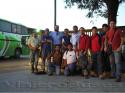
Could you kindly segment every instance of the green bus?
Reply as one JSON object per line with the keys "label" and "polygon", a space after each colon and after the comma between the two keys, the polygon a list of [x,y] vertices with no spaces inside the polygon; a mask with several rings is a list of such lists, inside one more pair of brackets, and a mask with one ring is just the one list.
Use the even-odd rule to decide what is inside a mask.
{"label": "green bus", "polygon": [[21,55],[29,55],[29,51],[28,47],[26,43],[29,37],[28,32],[27,28],[28,30],[28,28],[22,25],[14,23],[1,19],[0,20],[0,57],[11,56],[18,58],[20,58]]}

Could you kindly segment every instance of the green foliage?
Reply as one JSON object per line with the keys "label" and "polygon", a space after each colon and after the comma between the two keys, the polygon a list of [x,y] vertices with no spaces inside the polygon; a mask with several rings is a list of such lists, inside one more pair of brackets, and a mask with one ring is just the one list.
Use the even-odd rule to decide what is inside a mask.
{"label": "green foliage", "polygon": [[125,2],[125,0],[64,0],[64,1],[66,4],[66,8],[69,7],[70,8],[75,5],[77,5],[78,9],[88,9],[89,11],[87,15],[85,15],[89,18],[91,18],[95,16],[93,15],[100,16],[106,18],[108,18],[108,7],[107,7],[110,3],[110,5],[114,3],[117,5],[121,4],[121,3]]}

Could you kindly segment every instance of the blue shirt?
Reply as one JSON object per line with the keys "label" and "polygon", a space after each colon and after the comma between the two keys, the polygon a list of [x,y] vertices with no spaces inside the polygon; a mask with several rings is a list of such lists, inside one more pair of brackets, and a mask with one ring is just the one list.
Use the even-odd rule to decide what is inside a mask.
{"label": "blue shirt", "polygon": [[68,45],[70,42],[70,38],[71,36],[70,35],[66,36],[64,34],[63,39],[64,45]]}
{"label": "blue shirt", "polygon": [[[48,49],[51,49],[51,44],[49,43],[42,43],[42,49],[46,49],[44,48]],[[51,40],[52,40],[51,36],[47,35],[43,35],[41,39],[42,41]]]}
{"label": "blue shirt", "polygon": [[61,32],[51,32],[50,35],[52,38],[54,46],[55,45],[60,45],[62,43],[62,39],[63,35]]}

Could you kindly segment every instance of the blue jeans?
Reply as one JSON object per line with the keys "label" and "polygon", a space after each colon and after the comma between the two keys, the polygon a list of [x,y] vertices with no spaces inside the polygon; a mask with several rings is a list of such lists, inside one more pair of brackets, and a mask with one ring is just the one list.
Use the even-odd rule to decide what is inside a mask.
{"label": "blue jeans", "polygon": [[31,67],[31,68],[34,72],[34,69],[37,70],[38,60],[39,56],[39,52],[37,51],[31,51],[30,54]]}
{"label": "blue jeans", "polygon": [[46,58],[51,52],[51,46],[46,47],[48,46],[44,47],[42,47],[42,57]]}
{"label": "blue jeans", "polygon": [[60,75],[60,65],[52,63],[49,62],[48,67],[48,75],[54,74],[53,73],[55,70],[56,74],[56,75]]}
{"label": "blue jeans", "polygon": [[102,74],[103,70],[102,66],[103,67],[102,59],[102,55],[101,52],[97,52],[92,54],[92,58],[93,62],[92,69],[93,70],[98,74]]}
{"label": "blue jeans", "polygon": [[64,71],[64,75],[67,76],[74,73],[76,68],[76,63],[70,63],[72,64],[67,64],[67,66],[66,66]]}
{"label": "blue jeans", "polygon": [[117,78],[121,78],[121,52],[113,52],[109,57],[110,61],[111,71],[112,76]]}

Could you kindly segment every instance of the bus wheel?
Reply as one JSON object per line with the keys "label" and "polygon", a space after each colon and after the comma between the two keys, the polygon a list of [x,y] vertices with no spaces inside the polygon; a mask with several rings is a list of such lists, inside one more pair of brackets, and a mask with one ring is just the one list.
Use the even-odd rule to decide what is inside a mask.
{"label": "bus wheel", "polygon": [[20,49],[16,49],[15,52],[15,58],[20,58],[21,54],[21,50]]}

